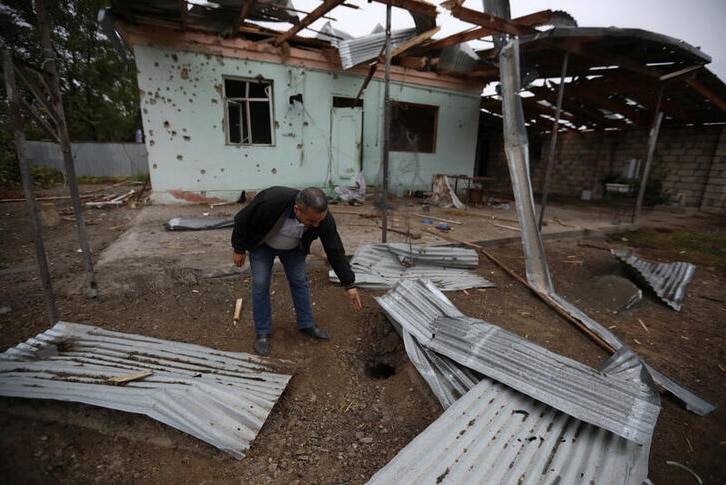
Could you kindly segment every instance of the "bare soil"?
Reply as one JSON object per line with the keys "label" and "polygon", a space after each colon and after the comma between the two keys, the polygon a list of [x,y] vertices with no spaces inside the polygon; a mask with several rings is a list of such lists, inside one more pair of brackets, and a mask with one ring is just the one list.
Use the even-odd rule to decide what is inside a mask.
{"label": "bare soil", "polygon": [[[401,341],[373,299],[383,291],[362,290],[364,310],[353,312],[339,287],[329,282],[327,264],[319,257],[309,258],[311,291],[318,324],[332,332],[331,342],[316,342],[297,333],[284,274],[274,273],[272,357],[288,361],[283,370],[294,375],[244,459],[237,460],[210,445],[146,417],[73,403],[0,397],[0,482],[10,483],[364,483],[443,412],[440,405],[407,358]],[[565,237],[544,243],[557,291],[608,328],[653,366],[719,407],[711,414],[699,418],[666,393],[652,443],[649,475],[655,484],[693,484],[697,480],[682,464],[707,483],[723,483],[726,478],[726,431],[723,404],[726,400],[724,325],[726,321],[726,272],[723,267],[699,264],[680,313],[672,310],[647,290],[641,303],[626,311],[614,309],[614,296],[597,284],[606,276],[625,274],[609,248],[628,248],[627,237],[593,233],[586,237]],[[91,299],[85,290],[85,274],[70,202],[65,198],[50,201],[63,217],[57,224],[43,228],[60,320],[233,351],[254,352],[250,305],[245,305],[239,325],[231,324],[235,300],[250,294],[248,270],[200,272],[208,257],[220,259],[218,267],[231,266],[228,229],[195,233],[194,245],[159,228],[147,237],[168,238],[159,250],[138,249],[136,268],[110,262],[96,265],[99,294]],[[491,322],[562,354],[598,369],[610,355],[539,300],[529,290],[484,255],[477,270],[497,287],[446,294],[464,314]],[[0,352],[50,328],[35,259],[35,253],[25,202],[4,202],[0,204]],[[84,210],[90,247],[96,263],[144,211],[129,206]],[[657,219],[660,230],[688,230],[726,234],[725,219],[700,215],[670,221],[665,216]],[[525,265],[520,244],[487,247],[486,251],[521,276]],[[690,260],[691,255],[675,247],[668,251],[637,248],[638,257],[652,261]],[[361,218],[339,216],[340,233],[354,233]],[[461,240],[468,237],[464,228],[456,229]],[[226,214],[232,214],[240,207],[226,207]]]}

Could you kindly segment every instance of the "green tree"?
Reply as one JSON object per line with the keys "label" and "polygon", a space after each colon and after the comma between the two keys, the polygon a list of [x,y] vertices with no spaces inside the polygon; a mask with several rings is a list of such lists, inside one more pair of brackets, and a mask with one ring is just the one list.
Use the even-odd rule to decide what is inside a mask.
{"label": "green tree", "polygon": [[[134,65],[128,52],[119,51],[113,42],[102,30],[97,20],[99,10],[109,6],[109,0],[69,0],[65,2],[45,1],[52,28],[51,36],[55,51],[55,56],[70,136],[73,141],[133,141],[136,129],[141,126],[138,89],[136,83]],[[40,68],[44,61],[37,30],[37,21],[32,2],[28,0],[4,0],[0,7],[0,42],[11,50],[15,60]],[[26,133],[27,139],[37,139],[44,136],[31,117],[26,116]],[[7,124],[7,102],[3,83],[2,90],[3,106],[0,122]],[[30,94],[25,92],[26,99],[31,99]]]}

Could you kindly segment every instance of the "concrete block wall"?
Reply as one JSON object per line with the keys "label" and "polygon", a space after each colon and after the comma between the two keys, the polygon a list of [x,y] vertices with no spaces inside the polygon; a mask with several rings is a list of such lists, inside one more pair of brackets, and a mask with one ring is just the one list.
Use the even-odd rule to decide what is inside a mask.
{"label": "concrete block wall", "polygon": [[[653,164],[663,164],[667,173],[663,189],[670,193],[672,200],[677,200],[679,194],[687,207],[695,207],[712,212],[726,213],[726,127],[661,128],[653,159]],[[642,174],[648,147],[648,129],[622,132],[559,133],[557,141],[557,147],[550,185],[550,194],[568,197],[579,196],[583,190],[590,190],[594,199],[602,198],[604,190],[601,179],[606,173],[621,173],[630,159],[641,160],[639,173]],[[533,187],[536,193],[541,193],[544,181],[549,140],[545,139],[540,153],[533,153],[530,161]]]}
{"label": "concrete block wall", "polygon": [[700,210],[705,212],[719,214],[726,214],[726,127],[722,127],[708,177],[708,182],[704,188],[703,195],[701,202]]}

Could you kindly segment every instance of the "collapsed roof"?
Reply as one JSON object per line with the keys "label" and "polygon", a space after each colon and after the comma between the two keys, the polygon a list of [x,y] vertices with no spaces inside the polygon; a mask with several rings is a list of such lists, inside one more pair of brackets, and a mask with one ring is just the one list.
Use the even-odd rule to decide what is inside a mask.
{"label": "collapsed roof", "polygon": [[[543,132],[551,131],[556,111],[559,83],[565,79],[559,126],[562,130],[606,130],[650,127],[657,107],[664,113],[663,126],[691,126],[726,123],[726,84],[704,67],[712,60],[707,54],[681,40],[638,29],[575,27],[573,22],[559,22],[566,14],[546,10],[510,20],[462,7],[461,1],[441,3],[453,17],[470,24],[472,28],[435,40],[437,6],[418,0],[393,0],[390,5],[411,13],[417,35],[392,52],[391,64],[406,68],[474,79],[492,87],[499,82],[497,47],[476,52],[465,43],[475,40],[491,40],[500,33],[520,36],[524,93],[522,97],[527,125]],[[112,0],[110,12],[116,19],[129,24],[216,35],[226,38],[242,38],[279,47],[282,55],[287,44],[332,53],[340,40],[347,40],[344,27],[327,24],[323,32],[316,32],[309,27],[336,9],[358,7],[343,0],[324,0],[311,12],[298,11],[289,0],[225,0],[204,4],[173,0]],[[482,95],[482,111],[501,117],[501,98],[496,94]],[[302,33],[317,33],[317,37],[304,37]],[[373,0],[385,5],[385,0]]]}

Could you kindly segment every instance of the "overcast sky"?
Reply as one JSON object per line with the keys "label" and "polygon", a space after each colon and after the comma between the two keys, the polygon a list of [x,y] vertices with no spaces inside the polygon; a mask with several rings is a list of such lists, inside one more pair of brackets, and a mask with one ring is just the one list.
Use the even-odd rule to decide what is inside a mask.
{"label": "overcast sky", "polygon": [[[581,27],[610,27],[637,28],[672,37],[699,48],[713,59],[707,67],[726,82],[726,16],[726,0],[530,0],[509,0],[513,18],[543,10],[563,10],[572,15]],[[356,36],[368,34],[378,24],[385,25],[385,6],[378,3],[369,3],[364,0],[347,0],[352,4],[360,6],[360,11],[338,6],[334,12],[334,27]],[[440,38],[467,28],[471,25],[462,23],[452,17],[442,7],[438,7],[438,24],[442,26],[442,31],[434,37]],[[392,20],[394,29],[412,27],[413,23],[408,12],[393,8]],[[292,0],[296,8],[308,12],[320,4],[320,0]],[[478,11],[482,11],[482,1],[468,0],[463,6]],[[325,19],[312,24],[312,28],[321,28]],[[440,0],[429,0],[430,4],[440,5]]]}

